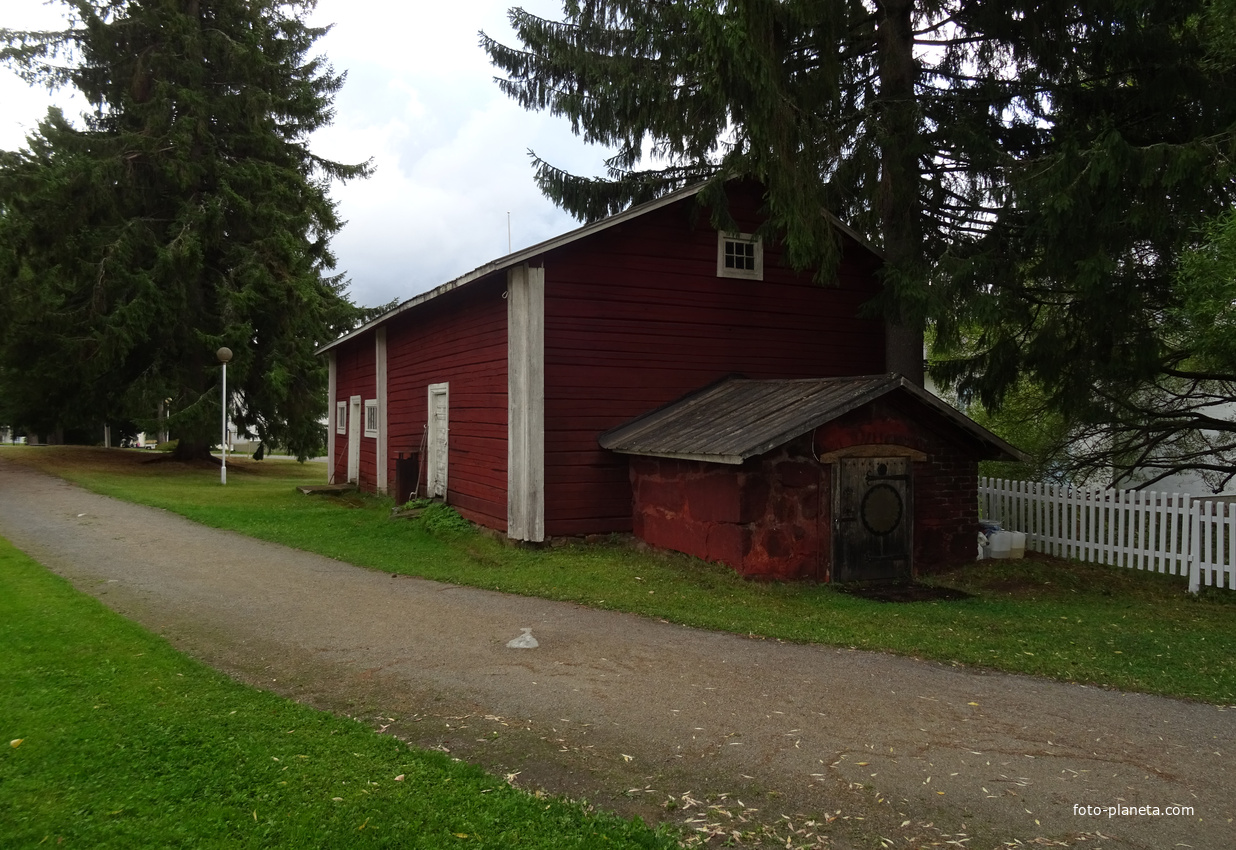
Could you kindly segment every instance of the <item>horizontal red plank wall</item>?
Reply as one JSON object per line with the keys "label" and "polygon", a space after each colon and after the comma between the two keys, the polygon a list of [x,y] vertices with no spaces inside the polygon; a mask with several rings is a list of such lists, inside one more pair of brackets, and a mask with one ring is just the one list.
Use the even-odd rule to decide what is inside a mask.
{"label": "horizontal red plank wall", "polygon": [[[376,398],[376,366],[373,334],[367,334],[362,337],[343,344],[336,348],[336,395],[332,403],[342,401],[347,405],[350,429],[352,412],[349,401],[352,395],[360,396],[362,401],[359,425],[363,428],[364,400]],[[360,447],[359,488],[372,492],[376,487],[376,440],[364,437],[362,432]],[[331,434],[332,457],[335,473],[334,480],[338,483],[347,482],[348,460],[348,434]]]}
{"label": "horizontal red plank wall", "polygon": [[[883,330],[881,321],[857,318],[860,306],[876,295],[878,259],[849,240],[835,286],[822,286],[784,266],[778,245],[765,244],[762,282],[716,277],[717,236],[707,214],[688,199],[640,217],[546,255],[546,533],[554,536],[630,530],[632,509],[626,458],[601,450],[596,441],[600,433],[734,372],[753,378],[825,377],[884,372]],[[757,197],[732,198],[731,213],[746,233],[758,227]]]}
{"label": "horizontal red plank wall", "polygon": [[448,500],[465,518],[491,528],[505,531],[507,519],[507,317],[505,272],[438,297],[387,322],[388,426],[389,481],[395,482],[395,461],[399,454],[419,451],[427,422],[429,384],[449,383]]}

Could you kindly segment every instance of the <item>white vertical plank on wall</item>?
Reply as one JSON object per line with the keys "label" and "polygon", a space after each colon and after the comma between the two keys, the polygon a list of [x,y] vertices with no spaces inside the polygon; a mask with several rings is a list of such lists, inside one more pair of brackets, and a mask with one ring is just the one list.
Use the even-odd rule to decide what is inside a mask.
{"label": "white vertical plank on wall", "polygon": [[544,311],[545,281],[544,268],[524,265],[509,269],[507,279],[508,325],[508,538],[538,542],[545,539],[544,377]]}
{"label": "white vertical plank on wall", "polygon": [[336,469],[336,448],[337,444],[336,425],[336,408],[337,374],[336,351],[332,348],[328,353],[328,401],[326,450],[327,456],[327,484],[335,484]]}
{"label": "white vertical plank on wall", "polygon": [[388,467],[389,447],[387,423],[387,330],[383,325],[375,331],[375,387],[378,412],[376,447],[376,490],[384,494],[388,492]]}

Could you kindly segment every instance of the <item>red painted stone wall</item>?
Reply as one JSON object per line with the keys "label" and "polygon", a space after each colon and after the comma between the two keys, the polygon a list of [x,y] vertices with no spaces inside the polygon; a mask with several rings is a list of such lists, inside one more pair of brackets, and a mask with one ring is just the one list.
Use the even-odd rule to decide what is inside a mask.
{"label": "red painted stone wall", "polygon": [[633,495],[633,526],[636,535],[650,544],[729,565],[747,577],[782,580],[819,578],[820,529],[829,526],[828,475],[810,456],[810,438],[804,438],[739,466],[662,458],[630,457],[630,473]]}
{"label": "red painted stone wall", "polygon": [[[860,445],[901,445],[924,452],[928,460],[911,463],[914,512],[914,573],[925,574],[974,559],[978,516],[977,479],[977,448],[956,425],[920,405],[893,397],[885,397],[822,426],[816,431],[815,448],[819,454]],[[831,546],[825,549],[831,560]]]}
{"label": "red painted stone wall", "polygon": [[918,404],[887,397],[831,422],[814,432],[740,466],[649,457],[631,457],[628,465],[633,494],[633,531],[651,545],[730,565],[744,576],[778,580],[811,579],[830,581],[832,570],[832,463],[817,463],[811,449],[820,454],[856,446],[901,445],[927,454],[927,460],[912,462],[914,545],[914,574],[926,574],[973,559],[977,517],[977,448],[954,424]]}

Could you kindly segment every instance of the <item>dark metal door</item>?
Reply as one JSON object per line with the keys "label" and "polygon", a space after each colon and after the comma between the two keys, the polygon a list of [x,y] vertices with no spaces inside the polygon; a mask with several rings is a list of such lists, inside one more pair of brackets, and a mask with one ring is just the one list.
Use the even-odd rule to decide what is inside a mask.
{"label": "dark metal door", "polygon": [[834,511],[834,564],[836,581],[859,581],[909,578],[911,573],[912,529],[912,505],[908,458],[853,458],[839,460],[836,472]]}

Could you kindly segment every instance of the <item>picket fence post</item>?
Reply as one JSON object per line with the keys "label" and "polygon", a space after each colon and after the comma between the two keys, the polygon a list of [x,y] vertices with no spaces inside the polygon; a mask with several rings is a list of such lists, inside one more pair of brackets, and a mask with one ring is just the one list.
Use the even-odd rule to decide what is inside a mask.
{"label": "picket fence post", "polygon": [[1200,553],[1201,547],[1199,540],[1201,531],[1200,512],[1201,502],[1191,503],[1190,497],[1186,493],[1185,500],[1185,506],[1188,511],[1190,532],[1187,546],[1189,578],[1188,593],[1197,594],[1200,590]]}

